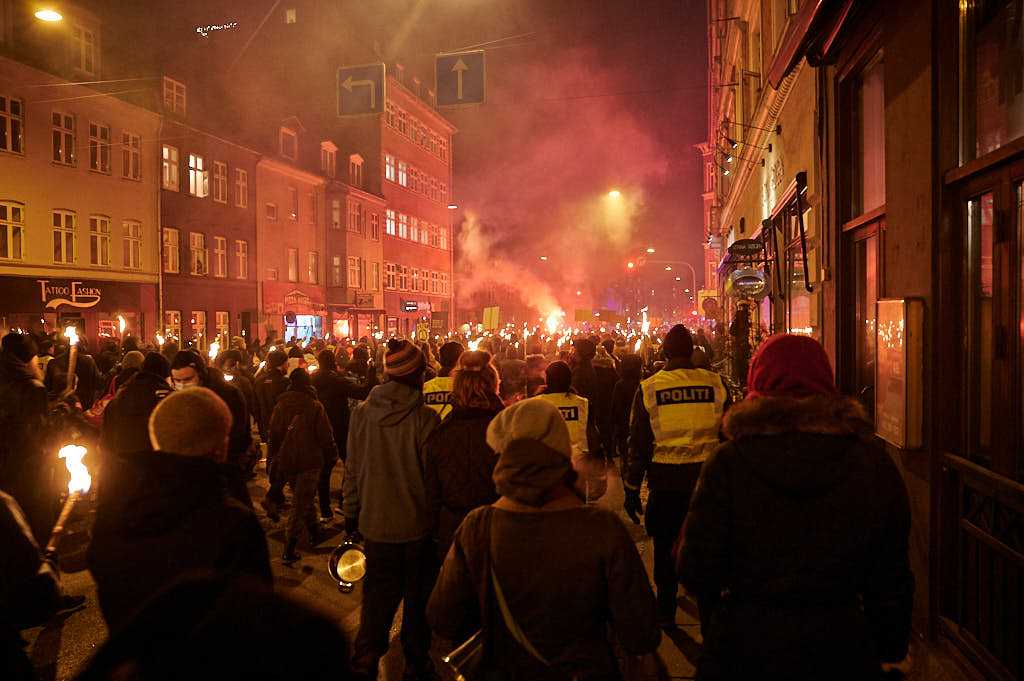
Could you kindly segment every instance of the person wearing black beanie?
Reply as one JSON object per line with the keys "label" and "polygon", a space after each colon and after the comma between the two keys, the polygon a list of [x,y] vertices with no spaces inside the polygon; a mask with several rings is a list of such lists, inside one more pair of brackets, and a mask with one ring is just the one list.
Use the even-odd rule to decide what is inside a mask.
{"label": "person wearing black beanie", "polygon": [[144,359],[140,369],[113,398],[104,410],[101,441],[105,452],[112,457],[150,450],[148,426],[149,417],[159,402],[172,391],[168,381],[170,374],[170,364],[165,356],[157,352],[149,352]]}
{"label": "person wearing black beanie", "polygon": [[721,419],[730,402],[729,392],[720,376],[708,370],[694,368],[690,360],[694,344],[689,332],[684,325],[675,325],[665,336],[661,349],[667,361],[664,368],[642,382],[634,397],[631,415],[628,460],[623,480],[625,491],[625,511],[636,524],[643,511],[639,490],[646,476],[649,492],[645,526],[654,543],[654,577],[657,593],[659,623],[665,628],[675,628],[677,583],[672,550],[683,524],[691,496],[696,486],[703,462],[718,445]]}

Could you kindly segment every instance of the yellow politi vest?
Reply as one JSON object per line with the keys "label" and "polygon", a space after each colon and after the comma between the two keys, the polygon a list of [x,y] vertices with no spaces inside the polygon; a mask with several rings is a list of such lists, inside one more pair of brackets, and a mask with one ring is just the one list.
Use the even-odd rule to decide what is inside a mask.
{"label": "yellow politi vest", "polygon": [[587,399],[571,393],[540,394],[538,397],[547,401],[557,407],[568,428],[572,444],[574,455],[581,455],[590,453],[587,438],[587,430],[589,403]]}
{"label": "yellow politi vest", "polygon": [[426,382],[423,387],[424,404],[437,412],[440,417],[444,419],[450,414],[453,408],[450,402],[450,394],[452,389],[453,381],[452,377],[437,377]]}
{"label": "yellow politi vest", "polygon": [[669,371],[663,370],[640,383],[644,404],[648,412],[655,441],[652,462],[664,464],[701,463],[719,444],[718,433],[727,393],[721,377],[715,373],[704,369],[681,368]]}

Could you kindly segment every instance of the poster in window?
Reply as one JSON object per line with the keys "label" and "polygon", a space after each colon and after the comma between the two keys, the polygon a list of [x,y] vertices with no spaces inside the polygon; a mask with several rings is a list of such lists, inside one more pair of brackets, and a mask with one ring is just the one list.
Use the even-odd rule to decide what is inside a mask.
{"label": "poster in window", "polygon": [[922,446],[923,326],[923,301],[915,299],[877,300],[876,329],[876,351],[875,418],[876,434],[889,443],[903,449],[914,449]]}

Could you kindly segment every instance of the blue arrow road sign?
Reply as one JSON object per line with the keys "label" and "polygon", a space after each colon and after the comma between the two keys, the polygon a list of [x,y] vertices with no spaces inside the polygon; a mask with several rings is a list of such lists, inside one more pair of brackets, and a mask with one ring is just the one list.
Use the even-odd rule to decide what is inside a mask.
{"label": "blue arrow road sign", "polygon": [[337,80],[338,116],[346,116],[382,113],[385,107],[385,65],[380,63],[343,67],[338,69]]}
{"label": "blue arrow road sign", "polygon": [[485,64],[484,51],[467,52],[437,55],[435,63],[436,87],[436,100],[438,106],[450,106],[482,103],[485,99]]}

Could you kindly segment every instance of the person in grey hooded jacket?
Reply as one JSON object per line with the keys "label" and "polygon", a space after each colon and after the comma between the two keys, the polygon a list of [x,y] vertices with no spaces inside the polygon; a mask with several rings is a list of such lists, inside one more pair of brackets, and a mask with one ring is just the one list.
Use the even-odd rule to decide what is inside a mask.
{"label": "person in grey hooded jacket", "polygon": [[352,411],[347,442],[348,457],[343,485],[343,511],[348,535],[363,535],[367,564],[367,578],[364,585],[361,623],[355,642],[352,666],[357,678],[376,679],[379,661],[388,651],[390,627],[400,601],[404,601],[401,638],[406,662],[405,679],[435,679],[429,655],[431,636],[424,611],[439,568],[432,542],[432,529],[423,474],[423,450],[428,437],[441,421],[435,412],[423,404],[422,389],[425,359],[421,351],[409,341],[392,339],[388,344],[384,372],[388,380],[371,391],[367,399]]}

